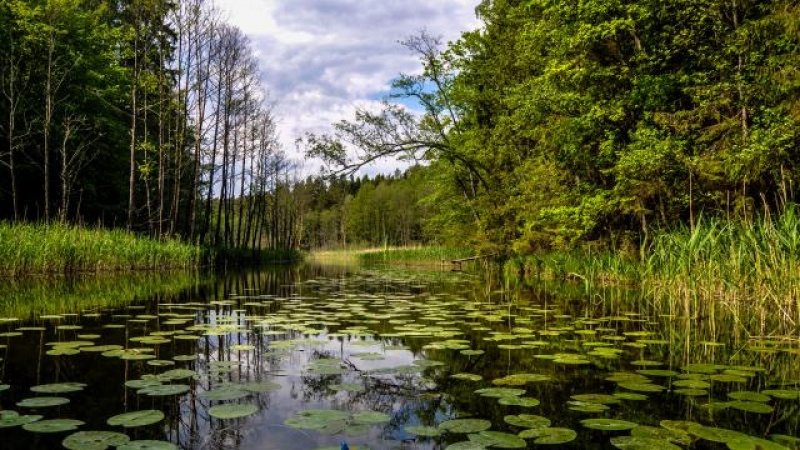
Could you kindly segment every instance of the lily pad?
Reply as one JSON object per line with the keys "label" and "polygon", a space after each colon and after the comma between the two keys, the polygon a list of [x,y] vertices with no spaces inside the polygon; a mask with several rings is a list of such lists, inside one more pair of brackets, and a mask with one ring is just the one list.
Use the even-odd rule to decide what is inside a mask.
{"label": "lily pad", "polygon": [[107,423],[112,426],[122,426],[126,428],[144,426],[156,423],[164,419],[164,413],[157,410],[140,410],[116,415],[108,419]]}
{"label": "lily pad", "polygon": [[445,448],[445,450],[484,450],[486,447],[480,443],[472,441],[462,441],[450,445]]}
{"label": "lily pad", "polygon": [[754,402],[759,402],[764,403],[769,401],[772,399],[767,395],[752,391],[738,391],[736,392],[729,392],[728,397],[735,400]]}
{"label": "lily pad", "polygon": [[176,384],[171,384],[169,385],[161,385],[148,387],[138,390],[137,394],[152,396],[161,396],[180,395],[185,393],[189,391],[190,387],[188,385]]}
{"label": "lily pad", "polygon": [[541,403],[538,399],[530,397],[522,397],[511,396],[507,397],[500,397],[497,402],[502,405],[511,406],[519,406],[525,408],[533,407],[537,406]]}
{"label": "lily pad", "polygon": [[475,393],[485,397],[493,397],[498,398],[503,397],[520,396],[525,393],[525,389],[501,388],[483,388],[475,391]]}
{"label": "lily pad", "polygon": [[40,385],[31,387],[30,390],[37,393],[58,394],[64,393],[77,392],[83,390],[87,385],[83,383],[71,382],[66,382],[64,383],[60,383]]}
{"label": "lily pad", "polygon": [[612,395],[604,394],[577,394],[570,397],[571,399],[583,402],[602,404],[615,404],[620,403],[620,399]]}
{"label": "lily pad", "polygon": [[121,433],[104,431],[81,431],[66,437],[62,442],[63,446],[70,450],[106,450],[109,446],[116,447],[128,443],[131,439],[126,435]]}
{"label": "lily pad", "polygon": [[70,402],[69,398],[59,397],[34,397],[25,399],[17,403],[17,406],[29,408],[41,408],[58,406],[66,404]]}
{"label": "lily pad", "polygon": [[249,416],[258,412],[258,407],[254,405],[228,404],[224,404],[218,405],[209,408],[208,413],[213,417],[220,419],[234,419]]}
{"label": "lily pad", "polygon": [[38,415],[21,415],[15,411],[7,410],[2,410],[0,413],[0,428],[6,428],[19,426],[35,422],[41,419],[44,416]]}
{"label": "lily pad", "polygon": [[503,420],[508,424],[524,428],[535,429],[542,428],[546,428],[551,425],[551,421],[544,417],[536,415],[521,414],[519,415],[506,415]]}
{"label": "lily pad", "polygon": [[692,442],[691,436],[686,432],[674,429],[669,429],[661,427],[645,426],[637,426],[631,430],[631,436],[636,437],[662,440],[666,440],[674,443],[689,446]]}
{"label": "lily pad", "polygon": [[248,396],[250,393],[244,390],[237,385],[233,385],[229,386],[225,386],[206,391],[200,394],[201,397],[214,401],[227,401],[240,399]]}
{"label": "lily pad", "polygon": [[577,432],[571,429],[563,428],[549,428],[534,429],[524,430],[518,434],[519,437],[525,439],[534,439],[535,437],[534,443],[538,445],[557,445],[567,443],[573,441],[577,436]]}
{"label": "lily pad", "polygon": [[742,411],[759,414],[769,414],[773,412],[774,408],[767,404],[759,402],[749,401],[743,401],[738,401],[728,402],[729,407]]}
{"label": "lily pad", "polygon": [[583,426],[591,429],[607,431],[621,431],[633,429],[638,426],[638,424],[631,422],[621,420],[604,418],[595,418],[593,419],[587,419],[580,421]]}
{"label": "lily pad", "polygon": [[[513,434],[496,431],[482,431],[478,433],[481,439],[477,442],[489,442],[489,446],[494,448],[509,449],[526,448],[527,444],[525,440]],[[473,435],[468,436],[472,441]]]}
{"label": "lily pad", "polygon": [[462,434],[475,433],[491,428],[491,422],[483,419],[454,419],[443,422],[439,425],[439,429],[446,432]]}
{"label": "lily pad", "polygon": [[38,433],[52,433],[76,430],[79,426],[86,424],[83,421],[71,419],[51,419],[49,420],[42,420],[25,424],[24,424],[22,428],[28,431]]}
{"label": "lily pad", "polygon": [[388,422],[391,418],[386,414],[380,412],[372,411],[363,411],[357,413],[353,415],[353,419],[356,423],[367,424],[374,424]]}
{"label": "lily pad", "polygon": [[438,428],[429,426],[411,426],[405,428],[405,431],[409,433],[417,436],[428,437],[437,437],[441,435],[441,432]]}

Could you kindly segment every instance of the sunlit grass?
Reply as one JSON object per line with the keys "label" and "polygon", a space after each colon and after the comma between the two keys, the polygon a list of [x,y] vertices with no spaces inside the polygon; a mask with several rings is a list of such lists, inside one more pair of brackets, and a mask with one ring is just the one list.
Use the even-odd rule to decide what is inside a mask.
{"label": "sunlit grass", "polygon": [[13,224],[2,222],[0,226],[0,274],[14,276],[25,274],[46,274],[136,270],[148,269],[189,268],[198,266],[203,258],[201,248],[170,239],[157,240],[139,236],[120,230],[93,229],[59,224]]}

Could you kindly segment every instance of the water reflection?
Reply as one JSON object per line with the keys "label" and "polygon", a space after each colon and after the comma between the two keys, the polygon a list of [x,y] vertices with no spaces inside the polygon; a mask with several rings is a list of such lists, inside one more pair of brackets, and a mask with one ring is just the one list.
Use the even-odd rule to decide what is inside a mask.
{"label": "water reflection", "polygon": [[[586,418],[604,417],[657,426],[664,420],[687,420],[761,437],[798,434],[800,400],[768,399],[769,413],[752,412],[759,406],[734,402],[731,393],[794,389],[800,377],[797,339],[754,339],[721,309],[702,317],[681,317],[642,300],[642,292],[616,290],[589,294],[578,285],[569,283],[505,289],[498,278],[479,279],[464,273],[367,270],[344,266],[307,265],[245,272],[227,275],[100,282],[93,288],[43,288],[31,308],[21,309],[27,294],[10,292],[13,315],[23,320],[2,323],[3,357],[0,382],[11,386],[0,394],[0,408],[53,418],[75,418],[87,423],[79,429],[123,431],[133,439],[166,440],[184,449],[315,449],[347,440],[352,448],[392,449],[397,448],[440,449],[468,439],[466,434],[447,433],[434,439],[416,436],[405,429],[417,425],[436,426],[456,416],[489,419],[493,430],[514,435],[525,429],[508,423],[506,415],[537,414],[552,420],[552,426],[576,430],[577,438],[562,448],[613,448],[609,439],[629,432],[596,431],[581,425]],[[33,395],[30,386],[75,380],[89,385],[82,393],[66,394],[71,403],[51,409],[26,410],[14,404]],[[57,449],[67,433],[37,434],[16,427],[0,429],[0,448]],[[106,419],[119,413],[146,409],[163,410],[166,419],[158,424],[123,430],[107,426]],[[223,421],[208,413],[213,406],[222,404],[256,405],[258,413]],[[149,382],[172,386],[186,385],[187,393],[159,396],[141,394],[124,384]],[[522,389],[529,404],[506,395],[499,398],[476,395],[476,389],[493,387]],[[341,419],[304,423],[302,412],[330,409],[348,412]],[[65,303],[72,313],[49,318],[66,310],[48,309],[49,298],[76,298]],[[678,381],[695,381],[700,395],[679,394]],[[107,344],[123,346],[132,360],[111,351],[91,351]],[[71,348],[84,350],[73,354],[48,355],[55,348]],[[603,403],[585,394],[618,395]],[[704,371],[690,365],[699,363],[720,365]],[[697,448],[714,448],[708,439],[695,442]],[[373,423],[357,416],[364,411],[371,411]],[[534,374],[527,380],[509,377]]]}

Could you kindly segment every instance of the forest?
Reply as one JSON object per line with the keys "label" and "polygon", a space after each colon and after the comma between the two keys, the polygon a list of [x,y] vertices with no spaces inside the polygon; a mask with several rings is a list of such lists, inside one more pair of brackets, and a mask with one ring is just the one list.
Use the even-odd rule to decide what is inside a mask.
{"label": "forest", "polygon": [[[401,43],[421,61],[418,73],[397,75],[382,110],[361,110],[351,119],[334,124],[332,133],[305,136],[300,143],[308,157],[323,157],[331,172],[304,177],[278,143],[274,116],[251,44],[241,31],[225,22],[214,5],[204,0],[135,0],[113,3],[84,0],[10,0],[0,4],[0,163],[0,218],[11,221],[63,222],[121,228],[158,238],[168,236],[218,248],[326,248],[354,245],[431,243],[472,248],[483,253],[518,255],[591,244],[617,248],[638,246],[657,235],[713,218],[747,222],[786,210],[794,201],[800,166],[800,4],[793,0],[717,0],[617,1],[485,0],[475,7],[481,26],[445,43],[433,30],[417,32]],[[387,156],[418,160],[408,172],[369,179],[357,173],[362,166]]]}
{"label": "forest", "polygon": [[[437,222],[438,239],[451,243],[464,242],[487,253],[528,254],[547,249],[568,249],[588,243],[616,248],[635,247],[657,234],[693,227],[705,217],[747,222],[784,211],[795,199],[800,166],[800,3],[792,0],[714,0],[620,1],[486,0],[475,9],[483,25],[446,44],[432,30],[415,35],[402,43],[421,60],[422,73],[398,76],[382,111],[360,111],[353,119],[337,123],[332,134],[306,136],[309,154],[325,157],[337,170],[346,171],[385,155],[427,159],[428,201],[437,206],[431,220]],[[405,106],[412,100],[421,113]]]}

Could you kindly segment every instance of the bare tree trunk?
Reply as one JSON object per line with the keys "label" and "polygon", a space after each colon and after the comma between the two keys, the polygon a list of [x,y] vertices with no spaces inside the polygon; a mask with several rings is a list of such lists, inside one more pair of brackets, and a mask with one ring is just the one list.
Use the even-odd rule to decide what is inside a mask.
{"label": "bare tree trunk", "polygon": [[135,208],[136,163],[137,118],[137,87],[139,79],[138,66],[138,56],[139,48],[138,48],[139,34],[138,27],[135,32],[134,47],[134,62],[130,93],[131,97],[131,123],[129,132],[130,136],[129,155],[129,187],[127,221],[127,231],[133,230],[133,224]]}

